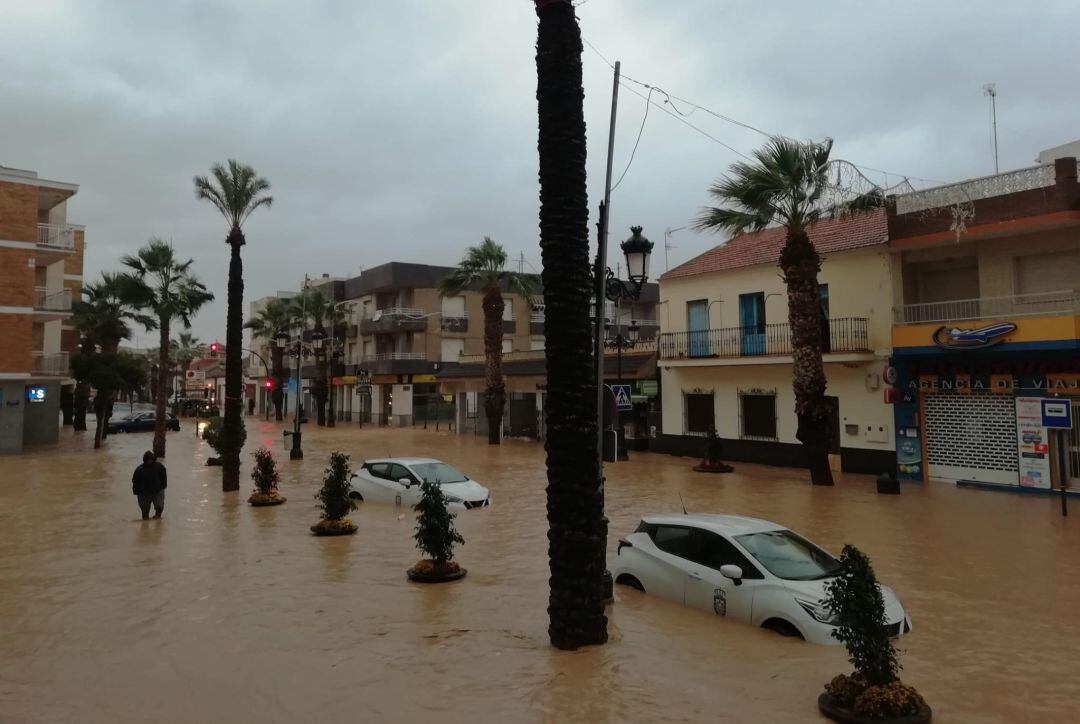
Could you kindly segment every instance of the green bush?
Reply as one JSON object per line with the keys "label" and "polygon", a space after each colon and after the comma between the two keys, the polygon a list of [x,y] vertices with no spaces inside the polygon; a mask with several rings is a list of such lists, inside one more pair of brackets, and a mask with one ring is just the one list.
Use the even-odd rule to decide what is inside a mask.
{"label": "green bush", "polygon": [[456,516],[447,509],[446,500],[438,483],[434,482],[425,482],[422,486],[422,498],[412,507],[418,514],[414,537],[417,547],[437,564],[443,564],[453,559],[453,545],[465,543],[464,539],[456,530],[453,522]]}
{"label": "green bush", "polygon": [[900,666],[896,652],[886,632],[886,622],[883,597],[868,557],[852,545],[844,545],[840,559],[840,568],[837,576],[825,583],[826,596],[821,603],[837,615],[838,627],[832,633],[833,637],[845,644],[850,660],[856,671],[869,686],[881,686],[896,681]]}
{"label": "green bush", "polygon": [[276,467],[276,463],[269,449],[261,447],[253,453],[255,463],[251,475],[255,487],[260,493],[269,494],[277,489],[280,477]]}
{"label": "green bush", "polygon": [[[223,427],[224,421],[223,417],[217,416],[213,416],[207,423],[203,433],[203,438],[215,451],[219,456],[223,455]],[[246,440],[246,427],[241,417],[240,423],[239,446],[241,450]]]}
{"label": "green bush", "polygon": [[323,520],[341,520],[356,507],[355,501],[349,497],[349,485],[351,478],[351,472],[349,464],[349,455],[336,451],[330,455],[330,463],[324,474],[323,485],[314,497],[318,501]]}

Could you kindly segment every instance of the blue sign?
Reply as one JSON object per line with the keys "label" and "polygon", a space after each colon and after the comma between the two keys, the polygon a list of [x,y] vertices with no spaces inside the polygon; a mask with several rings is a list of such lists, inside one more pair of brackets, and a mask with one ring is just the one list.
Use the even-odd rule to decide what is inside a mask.
{"label": "blue sign", "polygon": [[1053,398],[1045,398],[1041,400],[1041,409],[1042,423],[1043,427],[1050,429],[1071,429],[1073,425],[1071,414],[1071,405],[1069,399]]}
{"label": "blue sign", "polygon": [[621,411],[628,411],[632,409],[631,385],[627,384],[618,384],[610,386],[615,400],[616,410]]}
{"label": "blue sign", "polygon": [[43,403],[46,399],[46,388],[41,386],[31,386],[26,389],[26,393],[27,401],[31,403]]}

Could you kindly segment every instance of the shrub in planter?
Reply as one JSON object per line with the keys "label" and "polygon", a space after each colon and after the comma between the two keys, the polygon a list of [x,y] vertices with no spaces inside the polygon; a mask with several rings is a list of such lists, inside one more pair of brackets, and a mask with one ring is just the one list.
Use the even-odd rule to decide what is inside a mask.
{"label": "shrub in planter", "polygon": [[896,651],[887,633],[884,601],[869,559],[854,546],[846,545],[842,550],[838,575],[825,584],[826,595],[821,604],[836,614],[838,626],[832,635],[844,644],[856,673],[836,677],[825,686],[825,691],[819,698],[819,709],[829,717],[841,722],[876,722],[900,721],[913,724],[930,720],[931,710],[913,688],[902,684],[898,677],[900,665]]}
{"label": "shrub in planter", "polygon": [[[223,454],[223,418],[219,416],[215,416],[210,418],[203,431],[203,438],[215,451],[219,456]],[[241,417],[240,425],[239,440],[239,446],[242,448],[246,440],[246,427]],[[220,457],[209,457],[206,462],[207,465],[221,465]]]}
{"label": "shrub in planter", "polygon": [[359,528],[345,516],[356,507],[355,501],[349,497],[349,482],[352,476],[349,465],[349,455],[336,451],[330,455],[330,463],[324,474],[323,484],[318,493],[314,496],[322,513],[322,520],[310,528],[315,535],[343,535],[355,533]]}
{"label": "shrub in planter", "polygon": [[420,500],[412,507],[418,514],[414,538],[417,548],[429,557],[420,561],[406,572],[411,580],[422,582],[438,582],[456,580],[463,577],[468,572],[452,560],[454,544],[464,544],[464,539],[456,530],[453,522],[456,516],[447,509],[445,497],[438,482],[424,482],[421,489],[422,493]]}
{"label": "shrub in planter", "polygon": [[721,473],[732,472],[733,467],[721,461],[721,441],[716,431],[715,427],[710,427],[705,447],[705,454],[701,463],[692,469],[699,472]]}
{"label": "shrub in planter", "polygon": [[269,449],[261,447],[253,453],[254,465],[251,475],[255,488],[247,501],[254,506],[265,506],[278,505],[286,502],[285,496],[281,495],[278,489],[280,476],[276,468],[276,463]]}

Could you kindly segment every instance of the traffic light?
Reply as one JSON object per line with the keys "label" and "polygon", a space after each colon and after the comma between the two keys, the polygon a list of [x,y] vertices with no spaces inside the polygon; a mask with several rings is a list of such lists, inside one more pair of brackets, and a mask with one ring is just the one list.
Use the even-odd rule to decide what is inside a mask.
{"label": "traffic light", "polygon": [[214,342],[210,344],[210,356],[215,359],[221,351],[222,346],[219,342]]}
{"label": "traffic light", "polygon": [[275,382],[271,379],[267,379],[265,382],[265,388],[268,390],[273,390],[275,386]]}

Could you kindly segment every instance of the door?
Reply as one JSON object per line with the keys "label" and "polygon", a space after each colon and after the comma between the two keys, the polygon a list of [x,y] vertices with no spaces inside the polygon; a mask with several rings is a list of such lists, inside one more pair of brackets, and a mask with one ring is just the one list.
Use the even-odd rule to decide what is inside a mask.
{"label": "door", "polygon": [[682,604],[684,600],[686,569],[691,564],[688,559],[690,544],[691,528],[682,526],[658,525],[651,535],[656,550],[651,552],[654,562],[649,568],[641,571],[645,578],[641,581],[648,593]]}
{"label": "door", "polygon": [[744,294],[739,295],[740,321],[740,343],[742,356],[762,355],[766,354],[765,333],[765,297],[763,292]]}
{"label": "door", "polygon": [[1080,399],[1071,399],[1073,426],[1068,434],[1069,446],[1067,451],[1067,456],[1069,472],[1068,485],[1072,488],[1080,488]]}
{"label": "door", "polygon": [[508,402],[509,414],[509,435],[513,437],[525,437],[534,439],[538,436],[536,398],[535,393],[510,393]]}
{"label": "door", "polygon": [[697,300],[687,302],[688,357],[701,357],[710,355],[708,335],[709,324],[708,311],[708,300]]}
{"label": "door", "polygon": [[[690,606],[748,623],[752,622],[752,606],[755,588],[763,578],[754,566],[728,541],[716,533],[699,529],[692,529],[691,538],[692,561],[687,573],[685,588],[685,603]],[[744,578],[738,583],[721,575],[720,567],[729,564],[737,565],[743,570]]]}
{"label": "door", "polygon": [[953,482],[963,480],[1017,486],[1018,482],[1017,442],[1015,401],[1011,395],[972,392],[967,394],[939,393],[923,395],[929,477]]}
{"label": "door", "polygon": [[[388,477],[388,487],[393,493],[393,500],[396,505],[404,505],[410,507],[420,500],[420,487],[418,479],[403,465],[394,463],[389,466]],[[399,482],[404,479],[407,483]]]}

